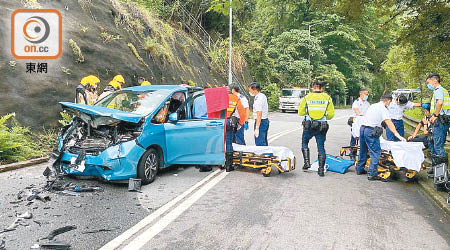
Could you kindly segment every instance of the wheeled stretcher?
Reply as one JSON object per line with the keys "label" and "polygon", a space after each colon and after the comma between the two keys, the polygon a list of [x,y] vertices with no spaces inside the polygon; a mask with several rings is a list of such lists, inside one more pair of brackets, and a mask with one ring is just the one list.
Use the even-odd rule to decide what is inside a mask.
{"label": "wheeled stretcher", "polygon": [[236,167],[246,167],[260,170],[264,177],[269,177],[273,169],[277,169],[281,173],[289,172],[295,169],[296,159],[292,151],[287,148],[283,147],[255,146],[245,146],[241,145],[233,144],[233,165]]}
{"label": "wheeled stretcher", "polygon": [[[418,171],[417,170],[409,169],[405,167],[400,167],[395,164],[393,156],[391,151],[386,150],[382,150],[378,166],[378,176],[383,179],[390,180],[394,178],[399,178],[403,179],[407,181],[413,181],[416,179]],[[340,156],[351,156],[351,153],[354,152],[359,153],[359,146],[347,146],[341,148]],[[369,156],[365,166],[366,170],[367,170],[370,164],[370,158]],[[421,169],[424,169],[425,167],[422,162]],[[355,165],[356,167],[357,162],[356,160]]]}

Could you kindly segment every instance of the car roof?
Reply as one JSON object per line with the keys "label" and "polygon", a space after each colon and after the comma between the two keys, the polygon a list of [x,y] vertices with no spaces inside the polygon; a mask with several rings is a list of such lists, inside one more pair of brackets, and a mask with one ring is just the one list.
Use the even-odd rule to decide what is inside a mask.
{"label": "car roof", "polygon": [[150,85],[146,86],[137,86],[125,88],[123,90],[139,91],[156,90],[170,90],[174,92],[177,91],[186,91],[187,89],[187,88],[182,86],[176,85]]}

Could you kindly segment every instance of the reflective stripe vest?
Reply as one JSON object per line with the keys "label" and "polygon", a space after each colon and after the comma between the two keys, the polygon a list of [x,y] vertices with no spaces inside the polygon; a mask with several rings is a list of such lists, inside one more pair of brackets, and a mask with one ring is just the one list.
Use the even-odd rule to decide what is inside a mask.
{"label": "reflective stripe vest", "polygon": [[307,115],[312,119],[319,120],[326,116],[327,121],[334,117],[334,106],[331,97],[327,94],[322,92],[320,93],[310,93],[303,98],[299,106],[298,113],[300,116]]}
{"label": "reflective stripe vest", "polygon": [[247,118],[246,119],[246,115],[244,107],[242,105],[239,97],[235,95],[231,94],[229,94],[229,104],[227,108],[227,110],[226,117],[229,118],[233,113],[234,112],[239,114],[240,120],[240,124],[243,125]]}
{"label": "reflective stripe vest", "polygon": [[[442,88],[444,92],[444,97],[443,104],[441,110],[441,114],[443,110],[450,110],[450,96],[447,90],[441,86],[439,87]],[[433,114],[435,111],[436,106],[436,102],[435,95],[433,95],[433,97],[431,101],[431,107],[430,112]]]}

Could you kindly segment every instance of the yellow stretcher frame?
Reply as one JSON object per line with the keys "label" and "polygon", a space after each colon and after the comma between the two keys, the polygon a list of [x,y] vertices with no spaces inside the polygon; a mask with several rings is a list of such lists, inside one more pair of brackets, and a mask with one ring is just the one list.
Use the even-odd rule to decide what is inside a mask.
{"label": "yellow stretcher frame", "polygon": [[[397,167],[394,162],[392,155],[389,151],[382,150],[378,166],[378,176],[386,180],[390,180],[394,175],[405,177],[407,181],[414,181],[416,178],[418,173],[417,171],[404,168]],[[347,146],[341,148],[340,156],[350,156],[351,152],[359,152],[360,148],[359,146]],[[369,156],[365,166],[367,169],[370,164],[370,157]],[[425,169],[425,167],[422,163],[422,169]],[[355,167],[357,163],[355,160]]]}
{"label": "yellow stretcher frame", "polygon": [[[256,169],[260,169],[261,174],[265,177],[269,177],[273,168],[277,169],[281,173],[289,172],[295,169],[296,163],[296,158],[290,159],[292,158],[286,158],[285,160],[281,160],[274,156],[261,154],[257,154],[249,152],[233,152],[233,165],[236,167],[246,167]],[[289,171],[284,170],[282,166],[282,162],[287,162]]]}

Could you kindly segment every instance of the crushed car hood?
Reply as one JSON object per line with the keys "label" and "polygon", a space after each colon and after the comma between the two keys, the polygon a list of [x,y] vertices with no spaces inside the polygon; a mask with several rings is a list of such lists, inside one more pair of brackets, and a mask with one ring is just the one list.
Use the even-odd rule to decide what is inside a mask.
{"label": "crushed car hood", "polygon": [[[113,123],[116,121],[123,121],[133,123],[139,123],[144,116],[144,115],[137,114],[118,110],[104,107],[94,106],[82,104],[78,104],[70,102],[60,102],[63,109],[75,111],[89,115],[92,119],[99,121],[94,125],[106,125],[109,123]],[[95,119],[100,117],[104,117],[111,118],[113,119]]]}

